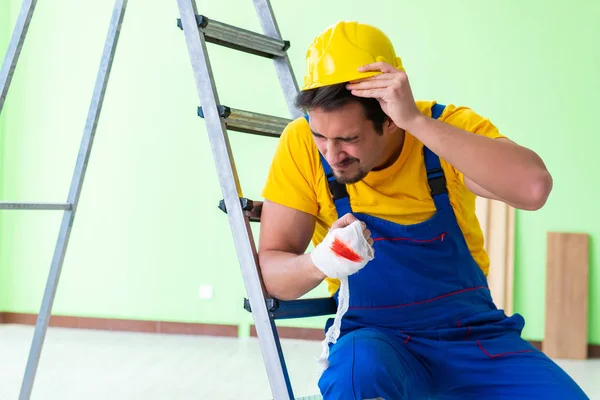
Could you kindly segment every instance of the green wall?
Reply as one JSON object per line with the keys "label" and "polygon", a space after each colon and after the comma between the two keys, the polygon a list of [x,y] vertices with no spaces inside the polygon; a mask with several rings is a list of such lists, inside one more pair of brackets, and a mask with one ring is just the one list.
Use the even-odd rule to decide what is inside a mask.
{"label": "green wall", "polygon": [[[85,316],[239,324],[244,335],[251,320],[241,307],[244,290],[226,218],[215,206],[221,197],[203,121],[194,115],[198,102],[183,33],[174,25],[178,12],[175,0],[144,4],[130,0],[53,313]],[[589,214],[596,191],[590,161],[599,142],[591,112],[600,106],[600,57],[596,45],[600,35],[600,2],[579,0],[576,6],[561,0],[551,6],[543,1],[449,2],[376,1],[365,8],[363,1],[272,2],[282,33],[292,44],[290,54],[298,80],[302,79],[306,46],[323,28],[339,19],[357,19],[380,26],[394,41],[408,71],[416,97],[469,106],[492,119],[510,138],[541,153],[553,174],[555,187],[546,207],[538,212],[518,212],[516,262],[516,310],[526,316],[525,338],[540,340],[544,332],[545,235],[548,230],[586,232],[592,236],[590,287],[590,341],[600,344],[600,269],[597,258],[600,229]],[[9,99],[3,148],[2,195],[3,199],[63,201],[66,196],[112,8],[112,1],[86,2],[39,2]],[[13,212],[3,214],[0,229],[0,305],[10,312],[34,312],[38,311],[61,215],[49,212]],[[209,45],[222,104],[283,116],[288,114],[270,61]],[[231,140],[246,197],[258,198],[276,141],[231,132]],[[251,0],[224,2],[197,1],[199,12],[215,19],[260,31]],[[286,325],[321,327],[323,318],[282,322]],[[213,284],[214,299],[199,300],[199,285]],[[20,1],[10,0],[12,24]],[[325,295],[323,286],[310,295]]]}

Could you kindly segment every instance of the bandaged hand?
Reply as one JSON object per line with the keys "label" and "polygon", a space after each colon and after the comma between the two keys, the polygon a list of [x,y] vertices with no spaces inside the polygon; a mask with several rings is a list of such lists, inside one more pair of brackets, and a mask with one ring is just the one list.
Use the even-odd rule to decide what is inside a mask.
{"label": "bandaged hand", "polygon": [[333,324],[328,329],[322,342],[322,352],[318,359],[321,374],[328,367],[329,343],[336,343],[340,333],[342,318],[349,308],[350,296],[348,277],[363,268],[374,256],[373,241],[370,237],[370,233],[363,222],[359,221],[351,214],[346,214],[332,225],[330,232],[311,254],[312,261],[318,269],[331,278],[336,278],[340,280],[340,287],[338,293],[338,305]]}
{"label": "bandaged hand", "polygon": [[[369,231],[365,228],[364,224],[349,213],[335,223],[344,227],[335,227],[335,224],[324,239],[315,249],[311,254],[311,258],[316,267],[320,270],[327,276],[331,278],[341,278],[354,274],[365,266],[368,262],[374,258],[374,251]],[[349,220],[354,222],[348,224]]]}

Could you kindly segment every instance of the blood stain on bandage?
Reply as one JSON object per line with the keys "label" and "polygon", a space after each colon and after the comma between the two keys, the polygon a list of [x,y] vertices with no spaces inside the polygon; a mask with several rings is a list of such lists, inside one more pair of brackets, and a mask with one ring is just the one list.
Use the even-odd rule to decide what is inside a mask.
{"label": "blood stain on bandage", "polygon": [[344,243],[337,238],[335,238],[330,248],[337,256],[341,257],[353,262],[358,262],[362,261],[362,257]]}

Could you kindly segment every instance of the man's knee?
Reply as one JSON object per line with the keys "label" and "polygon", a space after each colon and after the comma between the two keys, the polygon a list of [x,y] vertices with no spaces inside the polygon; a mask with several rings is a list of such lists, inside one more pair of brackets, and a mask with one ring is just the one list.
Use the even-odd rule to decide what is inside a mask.
{"label": "man's knee", "polygon": [[319,382],[319,386],[325,400],[336,399],[376,399],[377,397],[395,399],[403,398],[405,378],[404,377],[406,361],[402,359],[400,353],[407,350],[400,347],[402,343],[395,338],[387,336],[375,330],[363,329],[345,335],[332,347],[329,359],[329,368],[325,370]]}

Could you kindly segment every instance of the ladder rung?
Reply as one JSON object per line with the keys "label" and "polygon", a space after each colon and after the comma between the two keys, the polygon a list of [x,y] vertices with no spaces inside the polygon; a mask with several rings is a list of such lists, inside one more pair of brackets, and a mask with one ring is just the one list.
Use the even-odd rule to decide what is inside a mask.
{"label": "ladder rung", "polygon": [[[227,106],[218,106],[219,115],[224,119],[227,129],[235,131],[271,137],[280,137],[282,132],[291,121],[290,119],[283,118],[241,110],[231,108]],[[198,116],[204,118],[204,114],[202,107],[198,107]]]}
{"label": "ladder rung", "polygon": [[0,202],[0,209],[9,210],[72,210],[72,203],[45,203],[23,202]]}
{"label": "ladder rung", "polygon": [[[197,15],[196,18],[200,31],[204,33],[206,41],[241,51],[269,58],[278,57],[284,57],[289,46],[289,41],[286,41],[227,24],[210,19],[202,15]],[[179,18],[178,23],[179,28],[183,29],[182,24]]]}
{"label": "ladder rung", "polygon": [[[328,297],[324,298],[310,298],[284,301],[272,298],[266,298],[266,304],[270,315],[275,319],[282,319],[303,318],[336,314],[337,309],[337,305],[333,297]],[[251,312],[250,304],[248,299],[244,299],[244,307],[246,311]]]}

